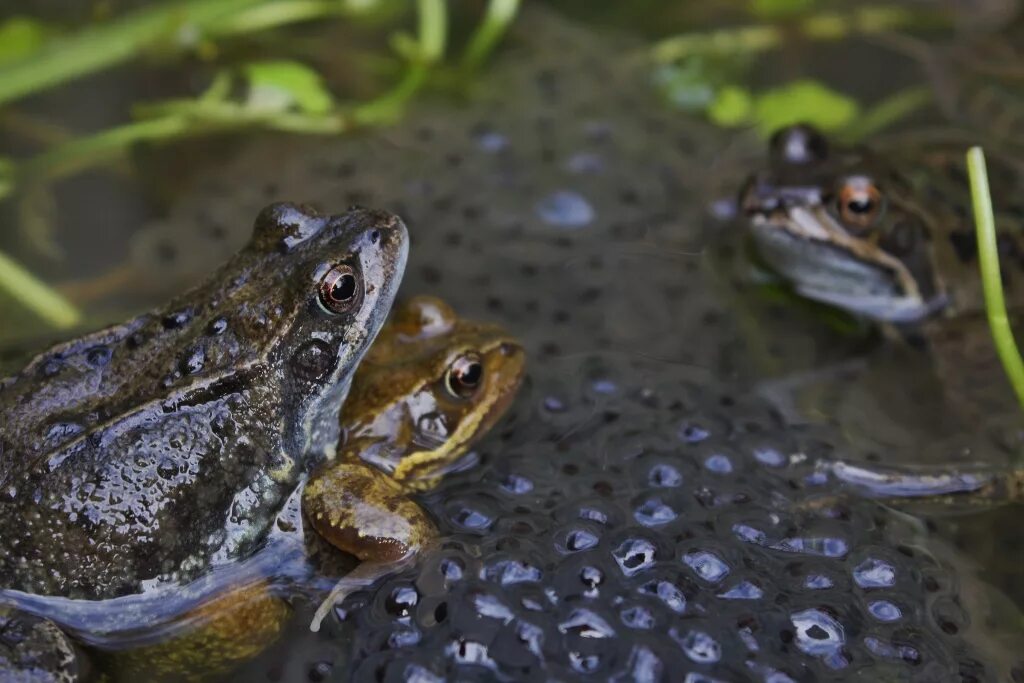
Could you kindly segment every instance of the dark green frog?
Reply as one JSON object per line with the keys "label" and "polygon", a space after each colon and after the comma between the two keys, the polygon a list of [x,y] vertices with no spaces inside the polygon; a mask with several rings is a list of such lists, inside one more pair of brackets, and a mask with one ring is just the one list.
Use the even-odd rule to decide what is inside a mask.
{"label": "dark green frog", "polygon": [[[358,209],[333,217],[291,204],[276,204],[259,214],[251,242],[205,283],[165,307],[41,353],[16,375],[0,382],[0,611],[0,630],[51,629],[51,621],[92,643],[101,634],[143,626],[181,611],[222,588],[222,578],[257,547],[304,471],[333,454],[339,439],[339,414],[355,369],[386,318],[405,268],[408,235],[402,222],[390,213]],[[38,669],[34,639],[0,640],[0,677],[19,669]],[[49,668],[70,677],[75,665],[65,658]]]}

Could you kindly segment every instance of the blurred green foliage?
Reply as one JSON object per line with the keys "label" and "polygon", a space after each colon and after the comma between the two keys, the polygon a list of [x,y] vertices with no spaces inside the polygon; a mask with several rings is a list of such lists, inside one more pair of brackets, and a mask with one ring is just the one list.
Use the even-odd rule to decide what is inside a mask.
{"label": "blurred green foliage", "polygon": [[834,90],[819,82],[811,80],[798,80],[777,88],[766,91],[756,96],[754,101],[752,122],[756,125],[760,134],[765,137],[769,136],[780,127],[799,122],[807,122],[825,131],[836,131],[851,123],[860,111],[860,105],[853,99]]}
{"label": "blurred green foliage", "polygon": [[806,13],[815,7],[816,0],[750,0],[749,7],[752,14],[759,17],[772,19],[789,16],[797,15]]}
{"label": "blurred green foliage", "polygon": [[48,37],[50,32],[44,24],[27,17],[13,17],[0,24],[0,66],[18,61],[35,52],[42,46]]}
{"label": "blurred green foliage", "polygon": [[334,105],[333,97],[326,87],[319,73],[300,63],[289,61],[270,61],[245,65],[242,70],[248,80],[250,106],[257,109],[269,107],[278,110],[296,109],[306,114],[321,115],[330,111]]}
{"label": "blurred green foliage", "polygon": [[[51,144],[26,160],[0,156],[0,198],[18,197],[20,211],[35,197],[49,196],[49,183],[71,174],[119,159],[140,142],[163,143],[194,136],[238,131],[258,127],[302,134],[339,134],[358,126],[383,125],[395,121],[411,99],[443,65],[448,39],[448,8],[446,0],[416,0],[412,3],[390,2],[390,6],[415,9],[416,31],[396,33],[389,44],[396,54],[375,62],[394,81],[376,96],[360,102],[339,102],[316,69],[295,60],[270,58],[224,65],[215,72],[209,86],[200,94],[135,106],[131,122]],[[299,22],[345,18],[389,4],[386,0],[169,0],[50,39],[58,33],[38,22],[17,17],[0,24],[0,106],[158,49],[171,53],[217,54],[214,43]],[[8,256],[0,252],[0,305],[17,304],[51,328],[73,327],[82,317],[76,307]],[[519,0],[488,0],[482,20],[470,39],[455,72],[466,73],[481,66],[517,14]],[[32,231],[47,236],[50,230],[36,224]]]}

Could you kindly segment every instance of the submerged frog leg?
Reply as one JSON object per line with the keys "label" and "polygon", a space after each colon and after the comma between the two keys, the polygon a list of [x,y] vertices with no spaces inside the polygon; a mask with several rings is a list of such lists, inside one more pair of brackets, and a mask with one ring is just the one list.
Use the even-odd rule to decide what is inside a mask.
{"label": "submerged frog leg", "polygon": [[340,581],[338,585],[318,611],[311,628],[316,631],[323,618],[333,605],[355,590],[369,585],[404,562],[410,561],[423,546],[437,535],[434,524],[418,504],[408,498],[408,489],[378,470],[359,462],[340,462],[326,465],[312,475],[303,492],[303,510],[312,527],[334,546],[357,557],[363,563]]}
{"label": "submerged frog leg", "polygon": [[51,621],[8,607],[0,606],[0,680],[27,681],[34,683],[70,683],[87,677],[82,659],[70,639]]}
{"label": "submerged frog leg", "polygon": [[819,463],[818,467],[831,473],[836,479],[855,490],[847,495],[834,495],[811,499],[799,507],[815,509],[834,505],[853,495],[889,503],[925,502],[959,510],[975,507],[990,507],[1024,500],[1024,470],[1016,469],[1001,470],[993,467],[979,467],[959,469],[948,467],[925,466],[908,469],[871,468],[839,461]]}
{"label": "submerged frog leg", "polygon": [[282,599],[271,593],[266,581],[258,581],[229,591],[204,603],[186,614],[182,620],[171,627],[176,632],[168,637],[161,636],[157,642],[128,650],[104,653],[102,664],[116,679],[125,681],[146,680],[200,681],[224,674],[259,654],[277,638],[291,611],[290,606]]}

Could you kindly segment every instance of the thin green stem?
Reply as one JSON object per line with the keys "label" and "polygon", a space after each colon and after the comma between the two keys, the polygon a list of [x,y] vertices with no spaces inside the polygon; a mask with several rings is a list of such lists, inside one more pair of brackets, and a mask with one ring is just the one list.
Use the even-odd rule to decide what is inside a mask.
{"label": "thin green stem", "polygon": [[237,34],[253,33],[293,23],[346,14],[347,10],[344,4],[336,0],[284,0],[279,2],[272,2],[256,6],[241,13],[212,28],[211,33],[217,36],[226,36]]}
{"label": "thin green stem", "polygon": [[80,311],[63,297],[5,254],[0,251],[0,288],[54,328],[66,329],[77,325],[82,317]]}
{"label": "thin green stem", "polygon": [[[756,54],[781,47],[793,30],[789,27],[770,25],[751,25],[706,32],[693,33],[670,37],[655,44],[649,52],[655,63],[669,63],[700,54]],[[926,12],[913,12],[899,7],[867,6],[845,13],[823,13],[809,16],[792,24],[804,39],[816,41],[837,41],[855,34],[877,34],[909,26],[919,28],[921,24],[934,25],[933,15]]]}
{"label": "thin green stem", "polygon": [[1024,362],[1021,357],[1010,325],[1003,292],[998,253],[995,222],[983,150],[976,146],[967,151],[967,163],[977,235],[980,265],[987,316],[996,349],[1005,371],[1021,405],[1024,409]]}
{"label": "thin green stem", "polygon": [[427,64],[432,64],[440,60],[443,56],[446,44],[447,30],[447,18],[445,0],[417,0],[419,23],[418,29],[420,53],[420,59]]}
{"label": "thin green stem", "polygon": [[462,68],[469,73],[478,69],[497,44],[517,14],[520,4],[519,0],[491,0],[481,24],[473,34],[462,57]]}
{"label": "thin green stem", "polygon": [[126,61],[157,44],[184,33],[184,28],[201,33],[213,25],[249,7],[268,0],[183,0],[142,9],[118,20],[93,26],[57,40],[52,40],[40,50],[20,60],[0,68],[0,105],[59,84]]}

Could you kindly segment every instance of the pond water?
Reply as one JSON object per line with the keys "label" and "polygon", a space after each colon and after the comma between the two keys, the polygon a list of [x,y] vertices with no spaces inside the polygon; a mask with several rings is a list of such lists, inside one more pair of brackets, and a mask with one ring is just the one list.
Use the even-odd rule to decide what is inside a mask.
{"label": "pond water", "polygon": [[[113,320],[163,301],[202,278],[249,238],[253,217],[271,201],[296,201],[334,212],[354,203],[393,210],[408,223],[412,247],[401,295],[430,294],[445,298],[463,316],[500,322],[528,349],[528,378],[509,414],[478,446],[479,465],[454,474],[420,498],[442,532],[442,542],[417,561],[347,600],[315,635],[306,628],[318,601],[292,595],[295,614],[284,636],[226,680],[561,680],[810,681],[814,680],[1023,681],[1020,507],[945,510],[940,504],[890,507],[846,493],[820,459],[892,465],[1014,464],[1024,435],[1012,392],[998,373],[987,383],[985,411],[963,413],[944,389],[944,376],[927,352],[875,327],[737,277],[740,238],[735,199],[748,174],[764,165],[767,147],[754,122],[733,128],[670,104],[646,55],[653,42],[670,34],[753,21],[745,3],[723,3],[715,11],[660,3],[564,3],[524,8],[482,79],[459,100],[426,95],[394,126],[331,138],[255,133],[138,154],[142,177],[90,172],[63,182],[56,191],[52,223],[63,258],[41,256],[7,230],[8,247],[53,281],[87,286],[116,271],[116,284],[84,304],[92,321]],[[789,25],[778,48],[752,57],[739,73],[755,94],[802,78],[856,97],[859,117],[888,96],[929,82],[920,62],[879,36],[810,41]],[[887,151],[902,139],[918,150],[949,124],[949,111],[928,103],[876,134]],[[85,103],[99,121],[145,89],[134,71],[103,80],[97,94],[120,104]],[[79,84],[32,102],[32,111],[53,114],[84,95]],[[965,115],[952,122],[968,141],[1001,134]],[[964,16],[1004,16],[995,3],[952,14],[966,31]],[[9,358],[20,357],[45,331],[7,343]],[[958,41],[949,27],[927,34],[926,46]],[[806,500],[837,494],[835,506],[808,506]],[[22,225],[26,215],[7,205],[5,220]],[[1013,138],[995,150],[1013,158]]]}

